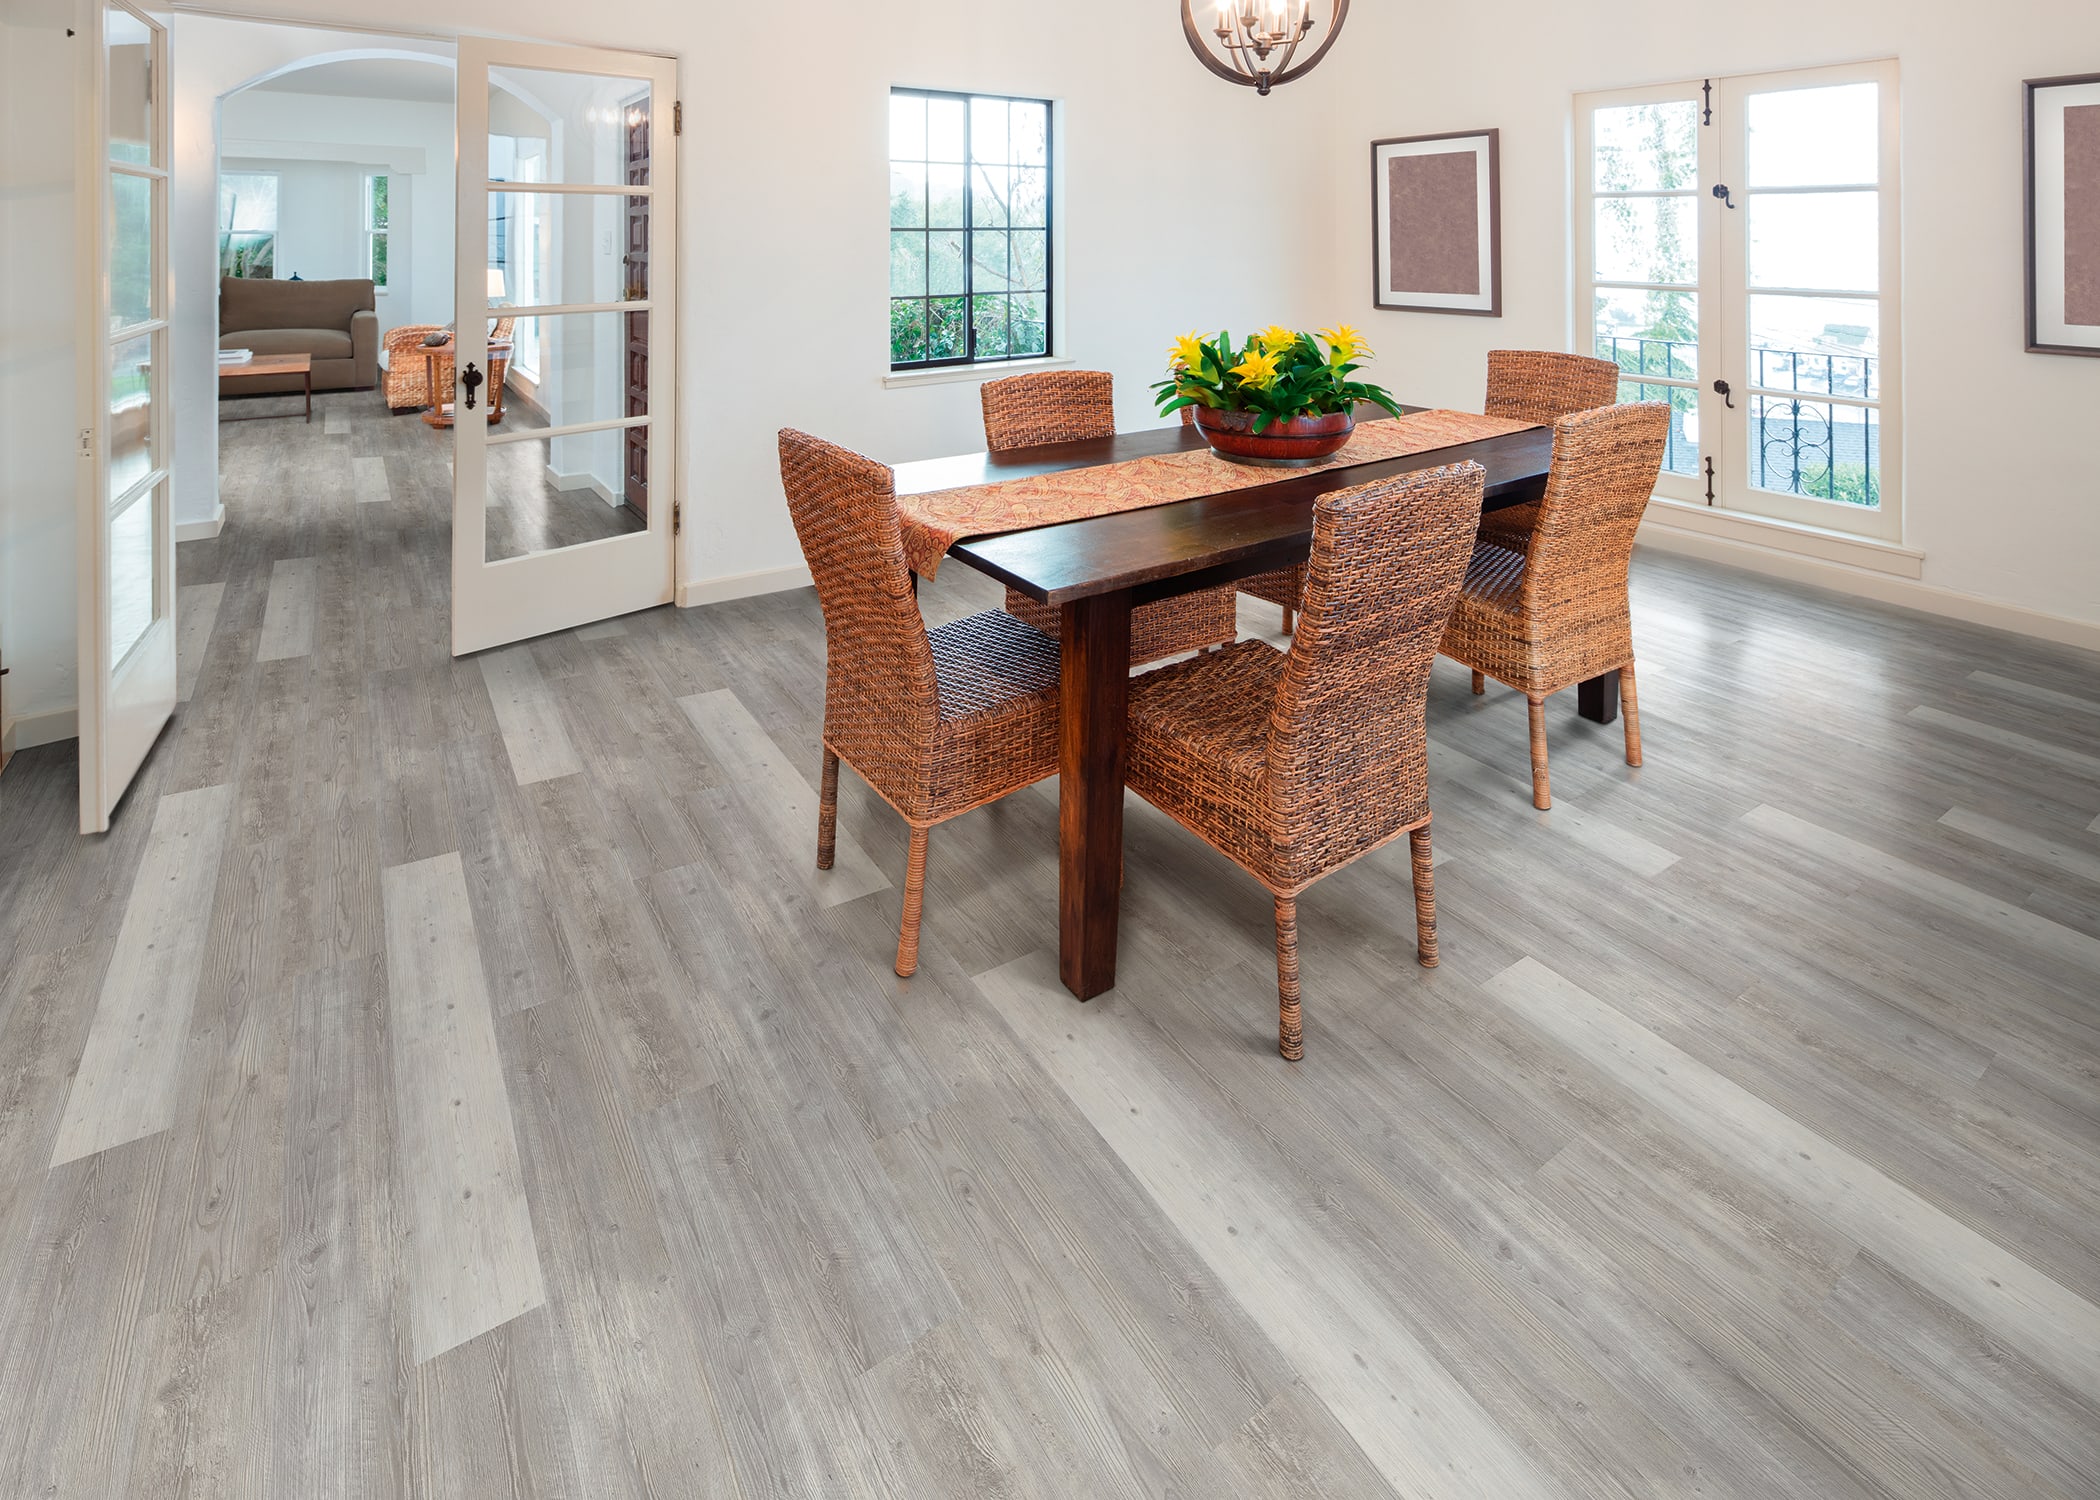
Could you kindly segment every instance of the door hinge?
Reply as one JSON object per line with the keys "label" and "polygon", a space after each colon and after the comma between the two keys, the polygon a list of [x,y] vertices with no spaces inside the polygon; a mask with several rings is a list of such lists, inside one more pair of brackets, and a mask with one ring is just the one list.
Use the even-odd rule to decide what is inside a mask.
{"label": "door hinge", "polygon": [[673,122],[673,136],[682,135],[682,101],[674,101]]}
{"label": "door hinge", "polygon": [[1714,489],[1715,471],[1712,458],[1708,457],[1704,459],[1704,469],[1706,481],[1706,503],[1711,507],[1715,502],[1715,493]]}
{"label": "door hinge", "polygon": [[1702,83],[1702,93],[1704,97],[1702,124],[1708,126],[1712,125],[1713,115],[1711,104],[1712,84],[1709,78]]}
{"label": "door hinge", "polygon": [[93,428],[81,428],[79,435],[79,457],[84,460],[93,458]]}
{"label": "door hinge", "polygon": [[682,526],[682,504],[675,502],[672,508],[674,537],[680,533]]}

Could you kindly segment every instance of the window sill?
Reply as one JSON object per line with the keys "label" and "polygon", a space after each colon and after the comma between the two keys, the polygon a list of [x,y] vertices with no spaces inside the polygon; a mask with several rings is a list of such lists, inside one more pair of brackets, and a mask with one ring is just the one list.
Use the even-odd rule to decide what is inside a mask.
{"label": "window sill", "polygon": [[1892,543],[1833,530],[1657,496],[1651,498],[1642,527],[1694,534],[1847,565],[1913,580],[1922,578],[1924,553]]}
{"label": "window sill", "polygon": [[1072,366],[1076,361],[1070,357],[1051,357],[1038,359],[1006,361],[940,367],[917,371],[889,372],[882,377],[882,386],[891,389],[906,389],[922,386],[971,381],[979,382],[1030,371]]}

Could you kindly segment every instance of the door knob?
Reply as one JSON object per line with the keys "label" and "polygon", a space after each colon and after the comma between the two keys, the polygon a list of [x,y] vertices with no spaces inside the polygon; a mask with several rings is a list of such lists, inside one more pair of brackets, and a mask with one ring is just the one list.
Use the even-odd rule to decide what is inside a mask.
{"label": "door knob", "polygon": [[1713,390],[1724,397],[1724,402],[1728,409],[1733,409],[1732,394],[1732,388],[1726,380],[1717,379],[1713,383]]}
{"label": "door knob", "polygon": [[459,376],[460,383],[465,389],[463,404],[466,409],[473,410],[476,404],[476,391],[485,378],[471,361]]}

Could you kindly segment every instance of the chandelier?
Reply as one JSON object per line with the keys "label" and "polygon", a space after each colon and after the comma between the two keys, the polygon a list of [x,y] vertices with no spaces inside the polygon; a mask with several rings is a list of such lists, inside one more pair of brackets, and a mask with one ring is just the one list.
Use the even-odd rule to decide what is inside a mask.
{"label": "chandelier", "polygon": [[[1298,60],[1302,48],[1321,25],[1311,0],[1182,0],[1182,19],[1189,46],[1211,71],[1233,82],[1254,87],[1264,97],[1274,86],[1303,76],[1320,62],[1335,42],[1347,15],[1349,0],[1324,0],[1318,8],[1329,12],[1323,34],[1303,61]],[[1204,11],[1204,20],[1197,20],[1197,7]]]}

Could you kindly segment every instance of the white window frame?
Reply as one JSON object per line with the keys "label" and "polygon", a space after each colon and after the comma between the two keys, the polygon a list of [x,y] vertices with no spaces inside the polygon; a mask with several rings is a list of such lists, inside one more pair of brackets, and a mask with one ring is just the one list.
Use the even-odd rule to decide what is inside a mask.
{"label": "white window frame", "polygon": [[[1697,420],[1702,459],[1696,478],[1664,472],[1655,488],[1658,496],[1749,519],[1899,544],[1903,535],[1902,446],[1900,94],[1898,65],[1892,60],[1684,81],[1651,87],[1582,93],[1575,98],[1574,268],[1578,349],[1596,352],[1595,220],[1599,196],[1594,187],[1594,113],[1601,108],[1687,100],[1704,112],[1711,97],[1712,122],[1701,124],[1698,143],[1698,283],[1699,314]],[[1748,99],[1757,94],[1864,82],[1879,86],[1879,288],[1871,297],[1879,303],[1878,397],[1870,403],[1817,395],[1817,404],[1872,405],[1878,409],[1879,504],[1868,508],[1752,486],[1749,412],[1761,388],[1751,382],[1747,264],[1749,191],[1744,190]],[[1733,208],[1712,192],[1717,183],[1729,185]],[[1645,383],[1684,387],[1686,381],[1649,377]],[[1729,382],[1726,399],[1713,388],[1716,379]]]}
{"label": "white window frame", "polygon": [[[385,171],[369,171],[361,174],[361,220],[364,238],[364,261],[367,277],[373,280],[375,295],[385,295],[389,288],[377,279],[376,266],[377,243],[385,239],[391,253],[392,173]],[[388,225],[383,227],[374,225],[373,201],[374,183],[378,181],[387,181],[389,202]],[[389,252],[389,275],[393,260]]]}

